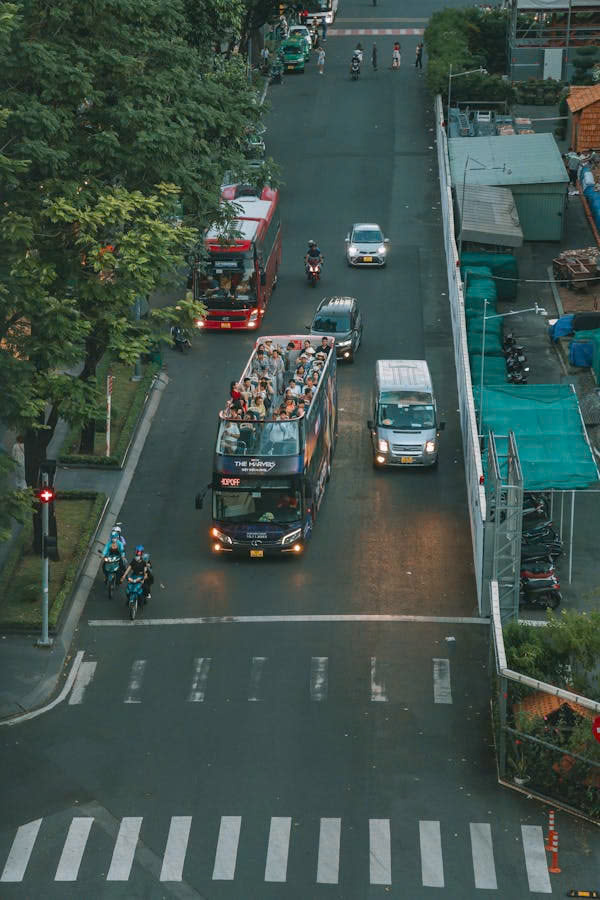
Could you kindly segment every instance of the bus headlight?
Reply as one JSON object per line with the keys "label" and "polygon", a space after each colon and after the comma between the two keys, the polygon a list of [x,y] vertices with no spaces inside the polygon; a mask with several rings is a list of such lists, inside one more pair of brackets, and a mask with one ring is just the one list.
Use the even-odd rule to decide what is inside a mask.
{"label": "bus headlight", "polygon": [[301,537],[302,529],[298,528],[284,536],[282,539],[282,545],[287,545],[295,542]]}
{"label": "bus headlight", "polygon": [[389,450],[389,445],[387,440],[383,439],[379,439],[378,442],[378,450],[382,453],[387,453]]}
{"label": "bus headlight", "polygon": [[348,340],[341,341],[337,343],[338,348],[343,348],[350,347],[352,343],[352,339],[348,339]]}
{"label": "bus headlight", "polygon": [[232,539],[228,535],[224,534],[217,529],[213,527],[211,530],[211,536],[219,541],[223,544],[227,544],[232,545]]}
{"label": "bus headlight", "polygon": [[431,440],[425,443],[425,452],[430,453],[436,452],[435,451],[435,441]]}
{"label": "bus headlight", "polygon": [[200,329],[204,327],[204,320],[200,319],[195,319],[194,321],[195,327],[199,328]]}
{"label": "bus headlight", "polygon": [[376,462],[380,464],[383,464],[385,461],[385,457],[381,455],[377,455],[376,458]]}

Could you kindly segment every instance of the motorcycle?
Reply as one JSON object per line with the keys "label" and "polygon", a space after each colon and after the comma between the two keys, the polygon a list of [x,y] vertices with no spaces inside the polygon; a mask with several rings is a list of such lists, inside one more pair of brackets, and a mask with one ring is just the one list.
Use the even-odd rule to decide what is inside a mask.
{"label": "motorcycle", "polygon": [[174,348],[178,351],[182,353],[191,348],[191,342],[186,332],[179,326],[173,326],[171,332],[174,344]]}
{"label": "motorcycle", "polygon": [[306,270],[307,278],[312,287],[314,288],[320,279],[321,267],[321,259],[313,259],[309,258],[306,265]]}
{"label": "motorcycle", "polygon": [[515,370],[507,372],[507,382],[515,384],[527,384],[527,373],[530,369],[528,368],[521,370]]}
{"label": "motorcycle", "polygon": [[111,599],[119,584],[119,576],[122,564],[120,555],[109,555],[103,559],[103,570],[109,599]]}
{"label": "motorcycle", "polygon": [[524,495],[522,512],[523,518],[531,516],[543,516],[547,519],[547,507],[544,497],[533,494]]}
{"label": "motorcycle", "polygon": [[272,63],[270,72],[269,83],[272,84],[283,84],[283,64],[278,60]]}
{"label": "motorcycle", "polygon": [[521,594],[519,598],[519,605],[545,609],[556,609],[562,601],[562,596],[559,590],[554,588],[549,588],[538,592],[525,592]]}
{"label": "motorcycle", "polygon": [[129,615],[132,622],[135,618],[138,607],[143,605],[143,575],[128,575],[127,582],[127,599]]}
{"label": "motorcycle", "polygon": [[358,80],[360,73],[360,62],[358,56],[353,56],[351,63],[350,72],[352,80]]}

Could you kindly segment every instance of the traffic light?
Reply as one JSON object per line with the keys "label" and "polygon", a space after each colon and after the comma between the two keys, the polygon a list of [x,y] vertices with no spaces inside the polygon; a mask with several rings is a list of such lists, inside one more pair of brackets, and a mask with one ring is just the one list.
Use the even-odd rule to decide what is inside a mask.
{"label": "traffic light", "polygon": [[40,502],[45,503],[49,503],[53,502],[56,498],[56,493],[53,487],[48,486],[44,486],[36,491],[36,495]]}

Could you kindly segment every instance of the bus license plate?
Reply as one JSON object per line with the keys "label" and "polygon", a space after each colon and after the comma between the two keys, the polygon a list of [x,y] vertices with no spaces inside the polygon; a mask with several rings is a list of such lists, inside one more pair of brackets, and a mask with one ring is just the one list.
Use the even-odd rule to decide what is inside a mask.
{"label": "bus license plate", "polygon": [[250,550],[250,555],[251,557],[262,558],[264,555],[264,551],[262,550]]}
{"label": "bus license plate", "polygon": [[364,262],[372,262],[372,256],[364,256],[363,259]]}
{"label": "bus license plate", "polygon": [[413,463],[414,459],[413,457],[402,456],[400,460],[402,464],[408,464]]}
{"label": "bus license plate", "polygon": [[231,323],[227,322],[221,322],[221,328],[231,328]]}

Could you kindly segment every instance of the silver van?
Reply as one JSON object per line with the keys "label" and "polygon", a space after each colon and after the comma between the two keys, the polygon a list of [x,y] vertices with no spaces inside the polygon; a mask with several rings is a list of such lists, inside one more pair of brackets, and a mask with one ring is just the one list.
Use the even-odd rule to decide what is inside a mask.
{"label": "silver van", "polygon": [[439,432],[445,428],[445,422],[438,422],[435,396],[427,362],[423,360],[377,360],[372,402],[374,418],[367,423],[371,436],[373,451],[373,462],[376,467],[391,465],[434,466],[438,462]]}

